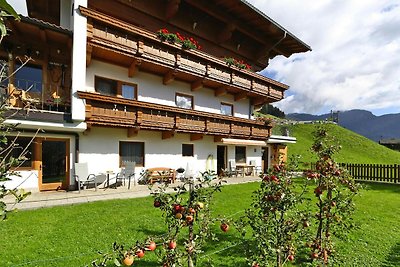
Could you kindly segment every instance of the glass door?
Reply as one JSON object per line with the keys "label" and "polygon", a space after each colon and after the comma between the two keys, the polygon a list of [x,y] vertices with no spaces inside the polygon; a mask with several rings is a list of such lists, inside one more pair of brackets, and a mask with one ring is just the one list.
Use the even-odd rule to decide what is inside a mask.
{"label": "glass door", "polygon": [[41,162],[39,174],[41,174],[39,178],[39,186],[40,190],[52,190],[67,189],[68,185],[69,169],[69,140],[65,140],[53,139],[49,140],[42,140],[41,151]]}

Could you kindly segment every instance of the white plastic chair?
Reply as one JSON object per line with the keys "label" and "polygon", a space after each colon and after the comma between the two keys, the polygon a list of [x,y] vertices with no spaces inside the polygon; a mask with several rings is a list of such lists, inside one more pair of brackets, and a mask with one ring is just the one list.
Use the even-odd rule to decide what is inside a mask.
{"label": "white plastic chair", "polygon": [[124,166],[125,165],[121,170],[121,171],[116,177],[116,185],[118,181],[118,180],[122,180],[124,185],[125,185],[125,181],[128,180],[128,189],[130,189],[131,181],[132,177],[133,179],[135,187],[136,185],[135,172],[136,162],[131,162],[127,161],[129,162],[124,162]]}
{"label": "white plastic chair", "polygon": [[88,168],[88,164],[86,163],[75,163],[74,165],[75,169],[75,173],[74,176],[77,183],[79,192],[81,191],[81,188],[85,189],[85,186],[89,184],[94,184],[95,188],[95,191],[97,191],[97,184],[96,175],[92,174],[89,174]]}

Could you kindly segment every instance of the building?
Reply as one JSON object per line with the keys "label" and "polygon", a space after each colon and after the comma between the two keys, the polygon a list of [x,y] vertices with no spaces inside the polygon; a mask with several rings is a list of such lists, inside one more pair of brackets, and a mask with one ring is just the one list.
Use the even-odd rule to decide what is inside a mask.
{"label": "building", "polygon": [[10,20],[6,23],[11,32],[2,43],[0,58],[8,67],[10,73],[21,65],[20,60],[26,55],[32,58],[9,82],[5,88],[11,95],[10,105],[16,110],[25,109],[6,122],[18,124],[21,134],[20,142],[27,145],[34,135],[34,142],[30,144],[31,158],[19,168],[22,177],[15,177],[7,185],[41,190],[74,189],[73,162],[88,162],[91,173],[103,173],[109,170],[117,170],[127,161],[135,161],[139,173],[141,169],[152,167],[190,168],[195,171],[211,169],[216,171],[227,167],[228,160],[235,160],[237,164],[253,164],[267,168],[273,157],[275,146],[266,142],[272,131],[269,120],[256,119],[252,115],[253,110],[264,104],[281,100],[289,86],[255,73],[267,67],[269,59],[281,55],[288,57],[293,54],[309,51],[310,47],[267,16],[244,0],[198,1],[192,0],[117,0],[113,1],[95,0],[27,0],[29,17],[23,17],[20,22]]}

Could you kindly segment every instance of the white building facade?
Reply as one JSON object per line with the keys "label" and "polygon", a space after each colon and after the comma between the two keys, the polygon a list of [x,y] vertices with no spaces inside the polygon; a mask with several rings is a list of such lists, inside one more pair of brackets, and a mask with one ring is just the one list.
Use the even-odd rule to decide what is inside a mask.
{"label": "white building facade", "polygon": [[[245,59],[254,71],[267,67],[269,58],[279,55],[289,56],[294,53],[307,51],[311,49],[266,16],[242,1],[235,1],[240,12],[231,15],[238,18],[241,11],[261,19],[260,26],[270,23],[275,30],[262,32],[269,40],[259,40],[250,29],[251,21],[216,33],[207,23],[227,24],[220,6],[216,6],[209,12],[204,9],[207,4],[190,2],[170,7],[170,1],[157,0],[159,6],[165,6],[165,14],[159,14],[157,7],[141,1],[115,1],[61,0],[56,8],[51,0],[38,3],[28,0],[28,11],[33,18],[25,18],[20,25],[10,21],[15,31],[32,34],[32,41],[18,47],[19,41],[12,33],[7,41],[12,45],[10,49],[0,54],[0,59],[16,69],[15,57],[32,50],[34,60],[25,66],[26,73],[36,73],[37,76],[23,73],[10,83],[16,98],[13,109],[25,111],[27,102],[36,106],[27,116],[17,116],[9,119],[7,123],[19,123],[18,128],[25,143],[34,138],[30,146],[30,160],[18,169],[20,175],[5,183],[9,188],[18,186],[33,190],[75,189],[74,162],[88,162],[90,173],[99,174],[110,171],[117,172],[123,167],[125,161],[135,161],[137,174],[144,169],[155,167],[180,168],[190,169],[192,175],[198,175],[201,171],[210,170],[220,173],[233,162],[237,165],[261,166],[264,171],[271,165],[274,146],[269,144],[267,140],[271,134],[270,122],[252,117],[254,110],[264,104],[280,100],[288,86],[253,72],[226,63],[221,56]],[[193,37],[204,45],[204,49],[184,49],[179,45],[160,40],[156,32],[165,25],[172,31]],[[48,5],[49,14],[39,15],[34,11],[44,9],[42,5]],[[38,85],[36,91],[22,86],[23,82]],[[251,54],[251,46],[261,45],[260,53]],[[196,23],[189,22],[185,16],[190,10]],[[204,15],[208,20],[203,27],[199,19]],[[137,14],[137,19],[128,16],[128,11]],[[46,45],[38,46],[36,39]],[[250,48],[244,48],[246,42]]]}

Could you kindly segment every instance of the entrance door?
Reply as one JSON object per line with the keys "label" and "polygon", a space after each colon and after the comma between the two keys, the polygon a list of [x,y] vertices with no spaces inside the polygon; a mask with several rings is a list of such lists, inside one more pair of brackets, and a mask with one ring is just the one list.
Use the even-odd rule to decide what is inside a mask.
{"label": "entrance door", "polygon": [[269,147],[262,147],[262,165],[263,173],[267,173],[268,172],[269,164]]}
{"label": "entrance door", "polygon": [[39,180],[39,190],[52,190],[67,189],[68,185],[69,169],[69,139],[42,139],[42,142],[39,141],[39,147],[41,147],[38,152],[39,160]]}
{"label": "entrance door", "polygon": [[226,169],[226,153],[227,147],[225,146],[217,146],[217,174],[220,175],[223,169]]}

